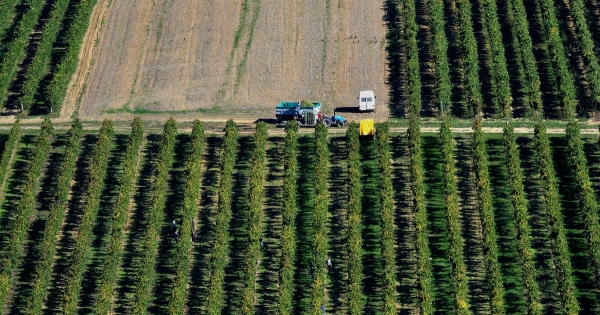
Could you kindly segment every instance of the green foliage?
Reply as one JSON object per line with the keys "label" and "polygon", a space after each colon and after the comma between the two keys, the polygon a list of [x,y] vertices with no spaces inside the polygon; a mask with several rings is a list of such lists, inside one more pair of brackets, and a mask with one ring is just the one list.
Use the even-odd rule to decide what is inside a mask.
{"label": "green foliage", "polygon": [[405,18],[404,43],[406,50],[406,68],[408,85],[407,89],[409,109],[413,116],[421,111],[421,85],[419,57],[419,52],[417,44],[417,35],[418,29],[416,19],[415,0],[403,0],[401,6]]}
{"label": "green foliage", "polygon": [[444,5],[443,0],[431,0],[427,2],[431,21],[432,40],[434,60],[434,67],[436,82],[436,92],[437,100],[445,107],[450,109],[452,90],[452,85],[450,79],[450,68],[448,56],[448,41],[446,37],[445,30]]}
{"label": "green foliage", "polygon": [[598,110],[597,105],[600,101],[600,67],[595,52],[596,48],[586,20],[586,10],[585,5],[582,0],[570,0],[571,12],[576,29],[580,51],[586,66],[586,78],[590,85],[593,99],[596,106],[588,109],[590,111]]}
{"label": "green foliage", "polygon": [[53,69],[53,73],[51,81],[45,90],[43,99],[51,107],[54,112],[59,112],[66,93],[67,87],[77,67],[79,59],[79,53],[83,40],[85,34],[89,25],[90,17],[97,0],[81,0],[75,7],[75,14],[73,20],[68,26],[64,40],[66,44],[64,52],[55,69]]}
{"label": "green foliage", "polygon": [[137,273],[133,279],[134,289],[132,308],[132,314],[146,314],[148,304],[150,297],[150,290],[156,274],[154,266],[158,252],[160,234],[164,217],[165,198],[167,187],[167,176],[172,166],[174,157],[174,147],[177,130],[177,125],[171,117],[165,124],[163,128],[163,133],[158,153],[158,157],[155,168],[156,168],[152,188],[152,195],[145,224],[145,234],[141,243],[141,253],[136,266]]}
{"label": "green foliage", "polygon": [[566,118],[570,118],[575,115],[576,95],[574,78],[568,67],[565,50],[563,45],[558,21],[555,9],[555,2],[552,0],[540,0],[540,4],[544,26],[545,41],[555,73],[555,77],[558,83],[558,93],[562,108],[562,115]]}
{"label": "green foliage", "polygon": [[430,315],[434,313],[433,300],[434,302],[433,289],[433,273],[430,259],[431,253],[429,246],[429,234],[427,226],[427,211],[425,205],[425,196],[424,173],[420,142],[421,140],[419,122],[418,117],[411,117],[409,122],[408,137],[408,141],[410,152],[410,166],[414,211],[414,217],[416,234],[415,245],[417,256],[417,279],[419,286],[419,300],[418,305],[421,315]]}
{"label": "green foliage", "polygon": [[329,195],[327,181],[329,169],[329,154],[327,138],[327,128],[321,123],[316,125],[315,136],[315,158],[315,197],[313,217],[313,226],[314,236],[312,244],[312,269],[314,272],[314,277],[311,289],[310,313],[314,315],[321,315],[321,305],[325,305],[325,296],[326,274],[324,266],[328,258],[328,244],[327,240],[328,236],[327,223],[328,201]]}
{"label": "green foliage", "polygon": [[124,233],[127,222],[127,216],[133,191],[134,183],[137,174],[138,158],[142,143],[144,139],[143,130],[143,121],[137,116],[132,123],[132,133],[126,150],[122,175],[119,181],[119,186],[112,216],[112,226],[109,242],[105,259],[100,277],[97,300],[95,302],[94,313],[98,315],[105,315],[109,313],[118,275],[120,263],[124,253],[123,244]]}
{"label": "green foliage", "polygon": [[576,296],[576,290],[572,276],[572,271],[566,233],[564,226],[563,218],[555,172],[552,160],[552,156],[548,137],[546,133],[546,128],[545,123],[541,122],[536,124],[534,132],[535,136],[535,150],[537,169],[540,174],[545,211],[549,224],[549,238],[553,247],[553,258],[556,270],[558,289],[562,310],[564,314],[572,315],[579,314],[580,308]]}
{"label": "green foliage", "polygon": [[445,205],[447,213],[447,225],[449,244],[449,257],[452,268],[452,283],[454,298],[454,308],[457,315],[464,315],[471,314],[469,307],[466,266],[464,260],[464,242],[460,220],[460,215],[455,178],[456,174],[455,170],[454,149],[454,140],[451,133],[448,120],[444,120],[441,125],[440,132],[442,159],[442,166],[444,178],[443,186],[444,186]]}
{"label": "green foliage", "polygon": [[10,11],[14,9],[20,1],[18,0],[4,0],[0,2],[0,41],[3,37],[1,35],[3,35],[2,32],[8,28],[10,24],[13,20],[11,16]]}
{"label": "green foliage", "polygon": [[476,120],[473,126],[473,155],[476,180],[478,204],[482,219],[483,241],[484,253],[487,278],[487,287],[490,298],[491,306],[491,314],[505,314],[503,281],[498,260],[498,250],[496,229],[490,183],[484,135],[481,129],[481,120]]}
{"label": "green foliage", "polygon": [[168,314],[175,315],[184,315],[188,277],[190,265],[190,251],[192,239],[191,236],[195,229],[193,224],[198,202],[200,198],[200,193],[202,165],[202,156],[205,142],[203,125],[199,120],[195,120],[192,129],[192,149],[187,158],[186,165],[187,171],[184,192],[184,199],[181,211],[182,216],[180,220],[180,238],[175,256],[175,276],[173,280],[173,288],[167,309]]}
{"label": "green foliage", "polygon": [[[20,122],[18,118],[13,124],[8,139],[5,144],[0,161],[0,187],[4,187],[4,185],[7,175],[9,172],[11,162],[13,159],[13,154],[18,146],[20,139]],[[0,195],[0,204],[3,204],[5,194]],[[2,218],[2,213],[0,213],[0,218]]]}
{"label": "green foliage", "polygon": [[302,100],[301,103],[301,107],[312,107],[314,106],[312,102],[306,100]]}
{"label": "green foliage", "polygon": [[493,105],[496,114],[506,118],[511,116],[511,108],[512,101],[509,78],[501,29],[497,13],[498,9],[495,0],[483,0],[482,5],[484,13],[484,18],[489,36],[489,44],[491,48],[491,59],[492,85]]}
{"label": "green foliage", "polygon": [[532,39],[529,30],[529,24],[523,0],[509,0],[511,9],[509,11],[508,25],[513,37],[516,41],[515,45],[518,52],[517,57],[518,59],[517,66],[522,69],[524,76],[523,88],[525,93],[530,110],[534,111],[538,111],[542,110],[542,102],[540,86],[540,80],[536,60],[533,54],[533,48]]}
{"label": "green foliage", "polygon": [[389,125],[386,123],[380,123],[377,127],[377,142],[379,154],[378,164],[380,176],[380,183],[381,231],[381,239],[382,245],[381,250],[383,269],[384,314],[397,314],[396,281],[396,258],[394,244],[394,240],[396,236],[396,230],[394,224],[394,218],[393,191],[391,175],[391,158],[389,142]]}
{"label": "green foliage", "polygon": [[238,131],[237,126],[233,120],[229,120],[226,124],[223,146],[223,153],[221,163],[221,168],[220,181],[218,189],[218,206],[213,234],[213,246],[208,267],[210,274],[207,286],[206,309],[208,315],[220,315],[222,307],[223,297],[224,268],[227,262],[229,246],[229,226],[232,214],[231,212],[232,190],[232,177],[238,146]]}
{"label": "green foliage", "polygon": [[[359,131],[359,127],[356,122],[352,122],[348,127],[346,136],[348,145],[348,158],[347,162],[348,174],[348,239],[346,244],[348,255],[348,310],[349,314],[361,314],[364,306],[364,301],[361,289],[363,277],[362,260],[362,221],[361,217],[362,207],[362,188]],[[379,127],[377,129],[379,134]]]}
{"label": "green foliage", "polygon": [[30,159],[29,167],[23,187],[20,193],[20,198],[16,207],[10,214],[13,220],[7,220],[7,225],[2,228],[7,236],[3,242],[3,247],[0,253],[0,311],[4,311],[7,306],[6,301],[9,295],[12,282],[14,280],[12,271],[17,265],[21,258],[23,243],[25,240],[30,223],[29,219],[34,207],[39,186],[39,179],[44,164],[51,147],[51,137],[53,133],[52,123],[49,119],[45,119],[41,127],[41,132],[38,136]]}
{"label": "green foliage", "polygon": [[[14,31],[11,35],[12,40],[4,45],[5,49],[1,56],[0,65],[0,103],[4,103],[7,97],[8,89],[15,78],[17,73],[18,67],[25,55],[25,51],[29,42],[31,34],[38,21],[40,15],[46,1],[42,0],[32,0],[27,2],[27,8],[23,16],[18,22]],[[5,16],[0,16],[1,20]]]}
{"label": "green foliage", "polygon": [[475,38],[471,16],[472,8],[470,0],[457,0],[456,3],[458,10],[458,22],[460,29],[460,47],[464,60],[464,75],[463,79],[464,89],[464,100],[468,107],[470,116],[479,115],[482,111],[482,106],[481,85],[479,77],[479,62],[477,48],[477,43]]}
{"label": "green foliage", "polygon": [[254,138],[254,149],[251,164],[251,172],[249,188],[248,237],[248,245],[244,261],[244,278],[243,282],[244,288],[242,295],[242,305],[241,314],[250,315],[255,313],[254,303],[255,305],[256,271],[260,257],[260,240],[262,232],[263,213],[262,213],[263,189],[263,181],[265,173],[266,154],[265,149],[266,141],[268,133],[265,122],[259,122],[256,127]]}
{"label": "green foliage", "polygon": [[47,287],[51,277],[52,271],[52,266],[55,256],[55,250],[62,223],[64,219],[71,185],[71,181],[76,168],[76,164],[80,149],[80,141],[82,133],[82,123],[77,119],[75,119],[68,133],[68,138],[63,159],[60,165],[53,199],[54,201],[50,206],[50,210],[43,234],[43,237],[36,249],[38,257],[30,284],[32,289],[27,294],[26,302],[25,314],[30,315],[42,315],[43,302],[47,294]]}
{"label": "green foliage", "polygon": [[56,40],[64,19],[65,13],[69,5],[70,0],[58,0],[53,3],[47,22],[44,25],[41,32],[41,37],[30,65],[27,69],[21,91],[22,96],[20,100],[24,108],[28,109],[34,104],[39,85],[48,70],[54,43]]}
{"label": "green foliage", "polygon": [[62,314],[75,314],[77,310],[77,306],[81,289],[81,285],[82,277],[88,261],[91,249],[94,228],[99,207],[102,190],[104,186],[104,179],[106,174],[112,141],[111,138],[113,134],[113,126],[110,120],[105,119],[100,130],[99,139],[93,151],[91,167],[90,167],[86,193],[85,194],[81,220],[78,225],[78,231],[75,237],[72,254],[69,258],[69,264],[66,271],[65,284],[61,299],[62,309]]}
{"label": "green foliage", "polygon": [[295,223],[298,210],[297,199],[297,166],[298,124],[289,124],[285,127],[287,133],[283,147],[284,158],[283,163],[284,167],[283,190],[283,202],[281,248],[281,265],[279,275],[278,314],[285,315],[293,314],[293,306],[294,282],[296,255],[296,242]]}
{"label": "green foliage", "polygon": [[543,309],[540,303],[540,293],[536,278],[537,274],[534,262],[534,254],[530,239],[531,230],[529,224],[529,219],[526,196],[524,191],[523,174],[520,165],[521,159],[520,159],[512,126],[506,126],[504,129],[504,143],[507,159],[507,164],[509,183],[511,190],[511,200],[513,206],[516,230],[517,246],[517,250],[521,261],[523,284],[525,288],[525,299],[527,304],[528,314],[537,315],[542,314]]}
{"label": "green foliage", "polygon": [[600,224],[598,216],[598,207],[596,195],[591,183],[586,159],[580,135],[580,128],[577,121],[571,120],[567,126],[566,131],[566,136],[568,143],[568,147],[570,154],[569,164],[574,170],[579,205],[585,225],[586,235],[590,260],[590,266],[597,278],[596,283],[598,286],[600,274]]}

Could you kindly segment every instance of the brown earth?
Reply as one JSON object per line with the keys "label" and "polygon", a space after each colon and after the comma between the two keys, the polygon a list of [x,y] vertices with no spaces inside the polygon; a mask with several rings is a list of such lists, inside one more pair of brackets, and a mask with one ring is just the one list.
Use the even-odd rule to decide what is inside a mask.
{"label": "brown earth", "polygon": [[[82,52],[80,67],[69,90],[62,117],[70,117],[75,111],[82,119],[92,119],[101,117],[132,116],[131,110],[168,111],[176,117],[263,119],[274,118],[274,106],[282,100],[296,101],[303,99],[322,102],[327,113],[338,107],[356,107],[358,90],[373,89],[378,97],[378,111],[370,115],[379,120],[386,120],[388,116],[387,102],[388,96],[384,14],[382,2],[373,0],[332,0],[288,1],[270,0],[202,1],[195,0],[113,1],[103,0],[97,6]],[[359,114],[347,114],[353,121]]]}

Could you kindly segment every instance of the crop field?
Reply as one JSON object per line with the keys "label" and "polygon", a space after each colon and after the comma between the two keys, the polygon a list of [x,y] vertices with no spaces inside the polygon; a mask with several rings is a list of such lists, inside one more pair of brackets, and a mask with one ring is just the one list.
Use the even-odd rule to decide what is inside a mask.
{"label": "crop field", "polygon": [[52,113],[68,119],[74,116],[97,120],[101,117],[128,119],[141,114],[164,121],[168,115],[218,120],[233,118],[253,121],[272,118],[273,106],[283,100],[307,100],[323,102],[325,111],[344,110],[351,116],[358,90],[373,89],[378,97],[379,108],[373,115],[379,122],[391,117],[403,117],[415,107],[422,116],[436,117],[449,114],[456,117],[533,118],[599,118],[600,66],[598,61],[600,38],[600,6],[596,0],[527,1],[521,0],[410,0],[362,1],[321,0],[307,1],[242,0],[222,2],[201,2],[188,0],[127,2],[106,0],[5,0],[0,6],[0,99],[6,114],[25,113],[35,115]]}
{"label": "crop field", "polygon": [[206,135],[201,122],[194,122],[191,133],[180,133],[173,119],[165,123],[163,134],[145,133],[143,121],[135,119],[130,133],[118,133],[107,119],[98,132],[84,133],[77,119],[67,133],[55,131],[47,119],[38,133],[23,133],[16,122],[9,134],[0,134],[0,197],[1,201],[0,296],[3,314],[322,314],[321,306],[330,314],[502,314],[591,314],[599,312],[598,275],[600,156],[597,137],[580,136],[578,123],[569,123],[566,135],[547,135],[543,124],[538,124],[534,135],[515,135],[509,125],[502,134],[483,134],[477,122],[473,133],[452,135],[444,122],[439,134],[421,134],[416,120],[412,120],[408,133],[389,133],[387,124],[379,124],[375,139],[359,139],[357,124],[350,124],[346,135],[329,135],[320,124],[313,134],[301,134],[292,126],[285,136],[270,136],[263,122],[257,125],[253,134],[240,134],[236,124],[228,121],[224,135]]}
{"label": "crop field", "polygon": [[[412,106],[418,106],[422,115],[437,116],[445,112],[461,117],[471,117],[482,114],[494,117],[572,117],[576,115],[583,117],[597,116],[600,87],[598,58],[600,38],[598,1],[569,0],[561,1],[548,0],[532,1],[515,0],[443,1],[398,0],[385,2],[388,31],[388,46],[390,94],[390,110],[393,116],[403,116]],[[423,95],[410,97],[411,90],[418,91]],[[414,104],[418,99],[422,107]]]}
{"label": "crop field", "polygon": [[127,2],[99,0],[98,21],[102,21],[90,36],[97,36],[97,41],[91,38],[84,47],[87,63],[81,65],[73,79],[73,88],[66,97],[63,113],[68,116],[76,110],[80,117],[97,117],[101,115],[128,116],[138,114],[183,114],[216,119],[222,117],[244,119],[273,118],[273,107],[282,101],[298,101],[304,99],[323,103],[329,113],[336,107],[354,107],[359,90],[375,90],[382,109],[375,115],[383,120],[388,117],[387,102],[385,35],[386,29],[380,2],[371,0],[363,1],[318,0],[310,1],[239,0],[222,2],[201,2],[192,0]]}

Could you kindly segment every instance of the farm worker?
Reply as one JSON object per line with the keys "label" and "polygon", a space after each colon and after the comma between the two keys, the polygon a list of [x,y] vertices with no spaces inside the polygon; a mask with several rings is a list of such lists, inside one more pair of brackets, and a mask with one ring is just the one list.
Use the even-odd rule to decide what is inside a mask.
{"label": "farm worker", "polygon": [[179,238],[179,233],[177,229],[174,233],[174,236],[177,243]]}
{"label": "farm worker", "polygon": [[264,245],[263,242],[263,237],[261,237],[260,240],[260,249],[262,250]]}
{"label": "farm worker", "polygon": [[328,267],[331,268],[332,268],[332,263],[330,257],[328,257],[327,264]]}
{"label": "farm worker", "polygon": [[326,310],[324,305],[321,305],[321,310],[323,315],[327,314],[326,313]]}
{"label": "farm worker", "polygon": [[296,110],[300,110],[301,102],[297,102]]}
{"label": "farm worker", "polygon": [[172,222],[172,227],[175,228],[176,226],[176,222],[174,219]]}
{"label": "farm worker", "polygon": [[195,246],[196,240],[197,231],[195,230],[193,230],[192,235],[192,241]]}

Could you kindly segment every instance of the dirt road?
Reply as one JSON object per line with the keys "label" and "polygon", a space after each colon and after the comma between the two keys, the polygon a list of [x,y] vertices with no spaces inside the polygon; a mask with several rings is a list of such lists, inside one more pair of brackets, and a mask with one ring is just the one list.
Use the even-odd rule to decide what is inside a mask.
{"label": "dirt road", "polygon": [[84,119],[105,115],[107,110],[132,115],[131,111],[186,111],[185,115],[197,117],[272,118],[274,105],[283,100],[294,101],[304,99],[323,102],[325,112],[335,108],[356,106],[358,90],[373,89],[378,96],[379,107],[375,119],[386,120],[388,116],[387,103],[385,35],[384,12],[380,1],[370,0],[237,0],[233,1],[157,0],[152,1],[111,1],[107,10],[95,10],[105,24],[95,33],[90,31],[87,37],[98,35],[98,41],[86,39],[86,45],[97,45],[95,49],[83,48],[91,57],[84,58],[93,62],[82,63],[70,91],[62,117],[69,117],[79,104],[78,115]]}

